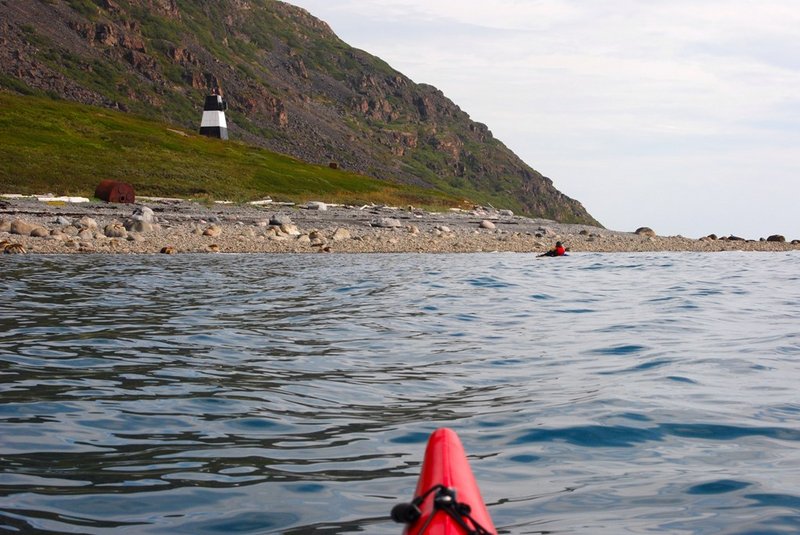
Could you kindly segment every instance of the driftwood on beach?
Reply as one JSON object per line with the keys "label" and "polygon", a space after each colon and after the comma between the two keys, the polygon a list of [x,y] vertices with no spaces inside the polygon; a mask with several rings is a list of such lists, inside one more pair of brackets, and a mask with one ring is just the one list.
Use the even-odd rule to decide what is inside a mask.
{"label": "driftwood on beach", "polygon": [[800,249],[800,243],[777,239],[778,235],[759,240],[710,236],[699,239],[659,236],[647,227],[628,232],[521,217],[508,211],[482,207],[444,212],[428,212],[411,207],[359,206],[337,206],[316,202],[293,206],[266,202],[258,204],[205,204],[181,200],[149,199],[140,204],[42,202],[24,198],[3,201],[0,205],[0,237],[4,252],[47,254],[87,253],[251,253],[374,252],[441,253],[497,252],[543,253],[560,240],[573,252],[697,251],[704,252],[733,250],[780,251]]}

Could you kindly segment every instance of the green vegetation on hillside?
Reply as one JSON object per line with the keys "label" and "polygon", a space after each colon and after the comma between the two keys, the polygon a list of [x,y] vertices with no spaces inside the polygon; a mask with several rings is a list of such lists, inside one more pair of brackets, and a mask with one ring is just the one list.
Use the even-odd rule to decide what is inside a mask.
{"label": "green vegetation on hillside", "polygon": [[271,197],[277,200],[304,201],[312,198],[329,202],[407,204],[434,207],[454,206],[458,203],[456,199],[436,192],[388,182],[322,166],[310,165],[289,157],[234,141],[224,142],[143,118],[110,110],[39,97],[14,95],[0,91],[0,192],[29,194],[44,193],[91,196],[100,180],[109,179],[127,182],[133,185],[138,195],[180,197],[245,201]]}

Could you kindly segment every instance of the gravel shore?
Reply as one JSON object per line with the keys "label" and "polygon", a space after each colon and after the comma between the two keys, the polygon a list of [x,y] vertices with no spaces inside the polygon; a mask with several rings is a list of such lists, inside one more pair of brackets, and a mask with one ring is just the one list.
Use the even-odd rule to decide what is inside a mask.
{"label": "gravel shore", "polygon": [[559,240],[573,252],[695,251],[708,252],[737,250],[752,251],[777,251],[800,250],[800,243],[760,240],[744,240],[733,237],[691,239],[679,236],[666,237],[648,233],[624,232],[517,216],[508,211],[482,207],[438,213],[427,212],[410,207],[342,206],[311,202],[300,206],[266,203],[261,205],[243,204],[207,204],[175,199],[139,199],[137,204],[78,203],[22,197],[0,199],[0,242],[5,253],[22,252],[37,254],[97,253],[108,254],[199,253],[315,253],[320,252],[343,253],[389,252],[438,253],[500,252],[543,253]]}

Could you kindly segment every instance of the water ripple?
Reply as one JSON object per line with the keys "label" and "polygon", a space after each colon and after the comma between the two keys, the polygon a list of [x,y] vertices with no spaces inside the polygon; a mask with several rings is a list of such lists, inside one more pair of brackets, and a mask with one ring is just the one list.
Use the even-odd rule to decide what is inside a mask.
{"label": "water ripple", "polygon": [[26,533],[397,533],[387,515],[393,504],[411,497],[428,433],[443,424],[455,428],[463,439],[496,525],[505,533],[689,533],[775,533],[800,531],[800,499],[795,483],[800,451],[795,380],[800,347],[796,318],[800,315],[799,255],[729,254],[709,255],[657,254],[622,255],[576,254],[559,263],[536,262],[528,255],[239,255],[117,258],[92,256],[5,258],[0,289],[0,529]]}

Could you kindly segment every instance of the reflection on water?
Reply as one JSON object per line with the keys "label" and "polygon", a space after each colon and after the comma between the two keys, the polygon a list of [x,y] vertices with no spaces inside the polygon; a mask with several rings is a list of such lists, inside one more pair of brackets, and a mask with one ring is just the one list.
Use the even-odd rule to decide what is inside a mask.
{"label": "reflection on water", "polygon": [[576,255],[555,261],[526,255],[266,255],[114,257],[92,256],[4,258],[0,308],[0,526],[9,531],[51,533],[400,533],[387,517],[393,504],[410,499],[427,435],[438,426],[452,426],[462,437],[496,525],[504,533],[617,533],[622,532],[779,533],[799,531],[800,405],[795,398],[800,352],[798,254]]}

